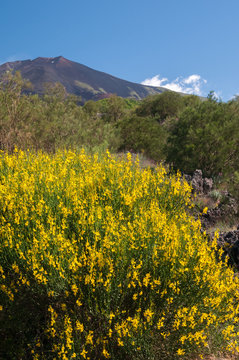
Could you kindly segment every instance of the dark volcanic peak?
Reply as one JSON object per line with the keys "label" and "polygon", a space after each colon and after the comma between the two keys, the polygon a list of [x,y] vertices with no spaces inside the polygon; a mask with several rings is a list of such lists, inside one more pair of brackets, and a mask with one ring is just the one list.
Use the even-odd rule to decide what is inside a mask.
{"label": "dark volcanic peak", "polygon": [[33,60],[27,60],[11,62],[6,63],[0,66],[0,76],[8,70],[16,71],[20,71],[23,78],[30,80],[33,86],[34,92],[41,94],[44,92],[44,83],[49,82],[55,83],[59,82],[65,87],[67,92],[81,97],[83,102],[92,99],[96,100],[104,97],[108,97],[111,94],[115,94],[122,97],[129,97],[137,99],[141,99],[149,95],[160,93],[167,89],[159,87],[158,88],[134,83],[120,79],[106,73],[95,70],[76,62],[68,60],[62,56],[56,57],[39,57]]}
{"label": "dark volcanic peak", "polygon": [[35,59],[30,61],[32,62],[45,64],[48,63],[54,64],[55,63],[70,63],[73,61],[68,60],[62,56],[57,56],[59,57],[38,57]]}

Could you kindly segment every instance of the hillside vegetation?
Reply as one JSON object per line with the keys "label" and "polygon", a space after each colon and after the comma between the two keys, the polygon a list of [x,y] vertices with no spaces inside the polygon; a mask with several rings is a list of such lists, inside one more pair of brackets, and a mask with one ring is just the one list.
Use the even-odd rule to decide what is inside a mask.
{"label": "hillside vegetation", "polygon": [[181,359],[223,351],[235,353],[239,350],[238,339],[238,287],[239,283],[232,271],[216,252],[216,238],[209,246],[205,234],[200,231],[200,222],[188,215],[187,207],[191,205],[189,185],[177,176],[168,177],[164,168],[159,166],[153,173],[149,168],[142,171],[137,161],[132,162],[130,153],[126,158],[118,160],[107,152],[104,156],[88,155],[84,152],[60,151],[53,155],[16,151],[12,155],[4,154],[0,155],[0,238],[0,354],[3,359],[63,359],[98,359]]}
{"label": "hillside vegetation", "polygon": [[[210,176],[238,196],[239,165],[239,105],[238,98],[225,104],[215,99],[212,93],[204,100],[194,96],[183,96],[169,91],[157,96],[151,96],[140,102],[115,96],[95,102],[89,101],[81,107],[79,98],[67,94],[61,85],[46,84],[46,94],[41,97],[24,93],[31,86],[18,74],[6,73],[0,84],[0,328],[0,358],[18,360],[65,360],[78,359],[99,360],[103,359],[124,360],[192,359],[218,353],[239,354],[239,318],[238,279],[217,246],[217,233],[210,242],[192,208],[191,188],[176,169],[191,175],[196,168],[201,168],[205,176]],[[142,168],[135,152],[148,158],[153,167]]]}
{"label": "hillside vegetation", "polygon": [[115,96],[95,102],[89,100],[83,107],[78,105],[80,99],[71,95],[67,95],[63,86],[59,84],[46,84],[45,96],[21,94],[31,86],[17,74],[6,73],[0,83],[0,146],[2,150],[13,151],[15,146],[21,149],[31,149],[52,152],[59,148],[79,148],[83,146],[93,150],[104,150],[108,148],[111,152],[126,151],[131,151],[143,154],[154,161],[168,163],[175,169],[179,169],[183,172],[190,174],[197,168],[201,169],[204,175],[216,177],[220,174],[221,178],[236,189],[239,176],[239,102],[237,98],[226,103],[216,100],[212,92],[205,101],[195,96],[182,96],[176,93],[168,91],[158,95],[151,96],[140,102]]}

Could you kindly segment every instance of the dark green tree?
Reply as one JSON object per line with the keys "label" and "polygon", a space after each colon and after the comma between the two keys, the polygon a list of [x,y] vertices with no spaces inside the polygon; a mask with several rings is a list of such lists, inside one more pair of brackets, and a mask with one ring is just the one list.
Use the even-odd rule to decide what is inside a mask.
{"label": "dark green tree", "polygon": [[230,105],[225,103],[215,101],[215,99],[210,99],[201,103],[195,107],[187,107],[180,115],[178,121],[175,122],[166,147],[167,161],[174,165],[174,167],[179,169],[184,172],[191,173],[197,168],[202,169],[205,175],[212,176],[221,173],[225,174],[232,171],[238,160],[239,149],[238,146],[239,131],[238,112],[234,111]]}
{"label": "dark green tree", "polygon": [[167,137],[167,133],[164,127],[161,125],[154,119],[150,117],[140,117],[136,115],[131,115],[133,116],[126,117],[120,121],[119,126],[122,141],[121,150],[131,150],[137,152],[143,153],[150,158],[157,161],[161,161],[164,160],[164,156],[163,151],[164,147]]}
{"label": "dark green tree", "polygon": [[179,94],[175,92],[170,91],[166,91],[161,94],[148,97],[141,102],[140,106],[136,110],[136,114],[139,116],[151,116],[157,118],[158,121],[162,122],[169,117],[177,116],[184,106],[183,101],[183,97]]}

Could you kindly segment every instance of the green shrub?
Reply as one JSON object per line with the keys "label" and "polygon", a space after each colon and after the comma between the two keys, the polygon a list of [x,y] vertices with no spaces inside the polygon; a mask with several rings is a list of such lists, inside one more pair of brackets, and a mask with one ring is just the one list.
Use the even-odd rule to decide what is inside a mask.
{"label": "green shrub", "polygon": [[164,161],[164,147],[166,142],[167,136],[167,132],[164,127],[159,124],[158,121],[153,118],[149,117],[140,117],[135,115],[131,115],[131,116],[123,118],[119,123],[119,129],[122,143],[121,144],[120,149],[142,153],[153,160],[160,161]]}

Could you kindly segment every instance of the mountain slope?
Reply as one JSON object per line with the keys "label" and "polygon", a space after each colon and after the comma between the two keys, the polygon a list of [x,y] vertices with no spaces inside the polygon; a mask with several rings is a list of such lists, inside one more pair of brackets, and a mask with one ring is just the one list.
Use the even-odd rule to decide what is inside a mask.
{"label": "mountain slope", "polygon": [[117,78],[106,73],[95,70],[79,63],[68,60],[61,56],[53,58],[49,58],[39,57],[33,60],[29,60],[10,62],[4,64],[0,66],[0,76],[5,72],[9,70],[21,72],[23,78],[30,80],[33,86],[33,92],[41,94],[44,92],[44,83],[49,82],[59,82],[65,87],[67,92],[81,97],[83,102],[91,99],[96,100],[109,96],[109,94],[115,94],[122,97],[129,97],[137,99],[141,99],[149,95],[160,93],[166,90],[165,88],[148,86],[130,82]]}

